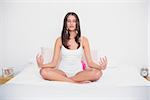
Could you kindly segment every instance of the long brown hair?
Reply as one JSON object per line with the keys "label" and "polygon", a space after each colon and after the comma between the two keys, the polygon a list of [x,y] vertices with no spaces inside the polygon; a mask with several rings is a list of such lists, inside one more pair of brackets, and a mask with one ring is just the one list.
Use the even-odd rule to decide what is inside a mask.
{"label": "long brown hair", "polygon": [[77,14],[73,12],[68,12],[64,18],[63,27],[61,34],[61,38],[63,46],[68,49],[69,49],[68,45],[67,44],[70,38],[70,34],[68,30],[67,29],[67,19],[69,15],[73,15],[76,19],[76,30],[77,34],[75,38],[75,41],[78,45],[77,49],[78,48],[80,47],[80,43],[79,39],[81,36],[80,23],[79,18]]}

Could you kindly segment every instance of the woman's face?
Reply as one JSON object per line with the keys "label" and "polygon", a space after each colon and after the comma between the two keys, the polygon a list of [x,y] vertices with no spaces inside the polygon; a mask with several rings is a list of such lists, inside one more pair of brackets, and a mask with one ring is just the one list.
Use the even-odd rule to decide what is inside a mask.
{"label": "woman's face", "polygon": [[76,17],[72,15],[69,15],[67,19],[67,29],[70,31],[75,31],[76,29]]}

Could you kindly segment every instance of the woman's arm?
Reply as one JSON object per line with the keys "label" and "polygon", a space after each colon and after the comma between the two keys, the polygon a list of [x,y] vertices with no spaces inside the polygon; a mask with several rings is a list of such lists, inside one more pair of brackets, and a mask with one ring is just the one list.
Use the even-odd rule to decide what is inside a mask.
{"label": "woman's arm", "polygon": [[89,67],[95,68],[100,70],[104,70],[106,68],[107,64],[107,58],[106,57],[102,58],[100,58],[100,60],[99,64],[97,64],[94,62],[93,62],[90,51],[89,43],[87,38],[85,37],[83,37],[83,41],[82,45],[83,43],[84,52],[87,63]]}
{"label": "woman's arm", "polygon": [[60,56],[60,51],[62,43],[61,42],[61,38],[59,38],[61,37],[57,38],[55,44],[53,57],[51,62],[47,64],[43,64],[44,60],[42,56],[43,55],[37,55],[36,58],[38,66],[43,68],[44,67],[56,67],[58,63]]}

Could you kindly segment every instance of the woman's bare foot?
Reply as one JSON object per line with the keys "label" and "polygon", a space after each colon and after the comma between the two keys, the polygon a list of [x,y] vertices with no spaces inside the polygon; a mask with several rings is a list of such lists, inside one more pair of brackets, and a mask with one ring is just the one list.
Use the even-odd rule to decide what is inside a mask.
{"label": "woman's bare foot", "polygon": [[90,83],[92,81],[85,81],[81,82],[77,82],[79,83],[82,84]]}
{"label": "woman's bare foot", "polygon": [[70,77],[68,78],[73,81],[71,81],[72,83],[83,84],[90,83],[92,81],[87,81],[77,82],[72,79],[72,77]]}

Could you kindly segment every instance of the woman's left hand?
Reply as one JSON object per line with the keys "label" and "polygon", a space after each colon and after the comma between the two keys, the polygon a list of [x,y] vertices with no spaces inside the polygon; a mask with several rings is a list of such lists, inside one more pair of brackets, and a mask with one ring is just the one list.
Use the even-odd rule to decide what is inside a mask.
{"label": "woman's left hand", "polygon": [[100,60],[99,64],[102,70],[105,70],[107,66],[107,57],[105,56],[106,57],[101,57]]}

